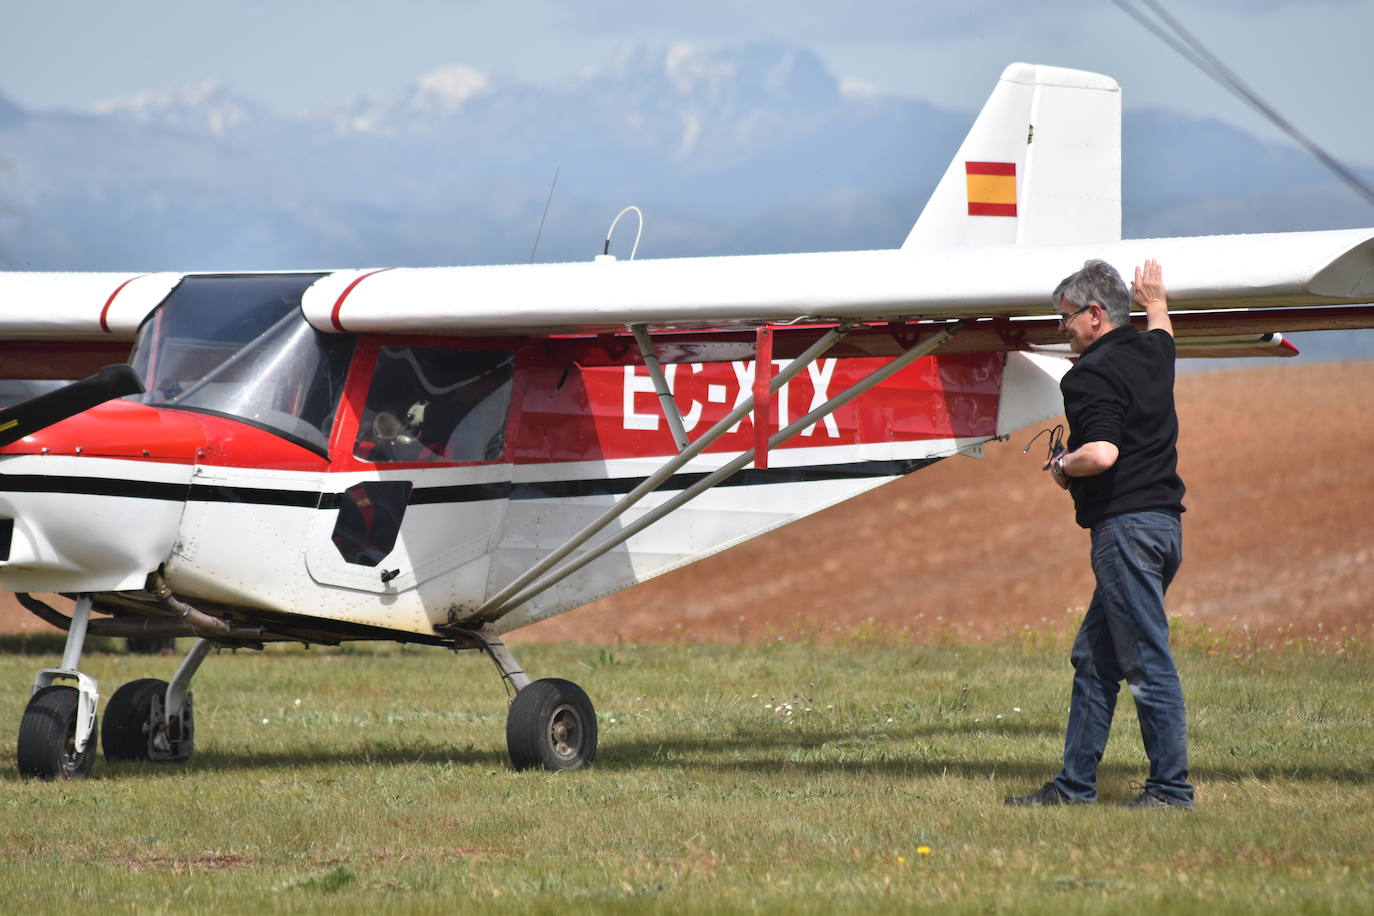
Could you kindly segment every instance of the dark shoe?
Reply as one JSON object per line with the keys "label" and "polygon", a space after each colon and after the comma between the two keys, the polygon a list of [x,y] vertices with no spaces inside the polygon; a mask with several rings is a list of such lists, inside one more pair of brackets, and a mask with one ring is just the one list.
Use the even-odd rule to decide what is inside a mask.
{"label": "dark shoe", "polygon": [[1144,790],[1133,801],[1126,803],[1124,807],[1136,809],[1143,808],[1176,808],[1184,810],[1191,810],[1195,807],[1191,800],[1176,799],[1154,794],[1148,790]]}
{"label": "dark shoe", "polygon": [[1074,804],[1082,804],[1088,802],[1071,799],[1061,793],[1052,782],[1048,782],[1032,794],[1021,796],[1010,796],[1005,798],[1004,803],[1009,806],[1048,806]]}

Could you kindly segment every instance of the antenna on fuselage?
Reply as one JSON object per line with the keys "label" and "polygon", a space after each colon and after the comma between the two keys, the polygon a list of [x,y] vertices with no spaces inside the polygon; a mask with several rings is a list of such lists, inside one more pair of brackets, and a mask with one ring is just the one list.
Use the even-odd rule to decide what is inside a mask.
{"label": "antenna on fuselage", "polygon": [[638,226],[635,238],[629,258],[632,262],[635,258],[642,234],[644,222],[642,211],[636,205],[630,205],[622,209],[613,220],[608,229],[603,245],[603,251],[593,259],[598,261],[605,260],[615,261],[615,257],[609,253],[612,236],[619,221],[627,213],[632,211],[638,216]]}
{"label": "antenna on fuselage", "polygon": [[561,166],[557,166],[555,171],[543,211],[534,242],[529,260],[533,264],[540,240],[559,175]]}

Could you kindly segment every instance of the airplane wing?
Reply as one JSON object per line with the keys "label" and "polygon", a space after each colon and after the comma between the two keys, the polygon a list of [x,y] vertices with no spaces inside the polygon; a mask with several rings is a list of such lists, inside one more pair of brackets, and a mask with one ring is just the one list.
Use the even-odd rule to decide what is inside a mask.
{"label": "airplane wing", "polygon": [[315,283],[302,300],[307,320],[320,331],[486,335],[614,332],[636,324],[654,329],[747,327],[805,319],[874,321],[1029,316],[1044,316],[1052,310],[1049,295],[1060,279],[1094,256],[1106,259],[1129,277],[1135,266],[1152,257],[1164,264],[1171,311],[1347,304],[1374,301],[1374,232],[1374,228],[1336,231],[1136,240],[1068,245],[898,250],[708,258],[336,272]]}
{"label": "airplane wing", "polygon": [[1,272],[0,277],[0,379],[61,380],[84,378],[97,372],[101,367],[127,361],[130,343],[141,323],[181,280],[181,273],[152,273]]}
{"label": "airplane wing", "polygon": [[0,272],[0,339],[17,337],[28,339],[56,338],[97,340],[113,338],[130,339],[148,313],[165,298],[182,277],[182,273],[132,273],[26,272]]}
{"label": "airplane wing", "polygon": [[[1352,306],[1374,300],[1374,232],[1373,228],[1336,231],[1137,240],[1067,245],[899,250],[659,260],[328,272],[309,287],[301,304],[307,320],[321,332],[519,336],[621,334],[641,325],[660,337],[681,330],[747,332],[766,324],[832,324],[847,320],[887,325],[971,318],[991,329],[998,319],[1013,322],[991,334],[961,334],[959,349],[1052,349],[1063,340],[1050,313],[1049,290],[1089,257],[1103,257],[1129,277],[1134,266],[1153,256],[1163,264],[1179,341],[1213,338],[1208,351],[1181,346],[1181,355],[1248,355],[1292,353],[1275,339],[1256,337],[1277,332],[1374,327],[1374,309]],[[0,273],[0,375],[9,379],[78,378],[125,357],[136,329],[183,275]]]}

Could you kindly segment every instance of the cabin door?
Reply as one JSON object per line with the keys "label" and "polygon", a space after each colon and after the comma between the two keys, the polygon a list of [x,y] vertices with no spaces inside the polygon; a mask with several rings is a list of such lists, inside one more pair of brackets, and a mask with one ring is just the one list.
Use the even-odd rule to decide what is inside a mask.
{"label": "cabin door", "polygon": [[482,600],[489,554],[504,520],[511,479],[511,465],[507,457],[515,357],[510,349],[434,345],[431,338],[423,346],[372,340],[361,346],[340,421],[331,446],[331,466],[315,517],[306,558],[310,575],[318,582],[384,594],[424,587],[426,605],[464,605]]}

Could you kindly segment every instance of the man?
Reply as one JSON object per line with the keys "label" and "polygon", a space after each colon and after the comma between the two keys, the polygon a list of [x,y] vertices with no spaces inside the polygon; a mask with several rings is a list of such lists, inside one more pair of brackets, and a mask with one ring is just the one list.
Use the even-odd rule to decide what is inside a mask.
{"label": "man", "polygon": [[[1126,680],[1134,697],[1151,773],[1131,807],[1192,807],[1194,791],[1188,780],[1186,724],[1181,686],[1169,648],[1164,596],[1181,562],[1181,516],[1184,486],[1176,471],[1178,426],[1173,397],[1175,347],[1161,268],[1154,259],[1137,268],[1131,295],[1116,270],[1101,260],[1091,260],[1059,284],[1052,297],[1071,348],[1080,357],[1061,382],[1070,433],[1068,449],[1045,465],[1058,485],[1072,493],[1078,525],[1091,530],[1091,561],[1097,585],[1072,650],[1074,676],[1062,771],[1034,794],[1006,798],[1006,804],[1035,806],[1093,802],[1097,799],[1096,772],[1106,746],[1121,679]],[[1129,320],[1131,298],[1146,312],[1147,330],[1142,333]]]}

